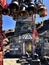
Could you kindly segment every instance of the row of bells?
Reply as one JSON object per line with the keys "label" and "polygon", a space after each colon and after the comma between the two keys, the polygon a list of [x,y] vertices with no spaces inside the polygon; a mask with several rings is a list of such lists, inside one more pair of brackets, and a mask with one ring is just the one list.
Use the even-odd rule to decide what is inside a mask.
{"label": "row of bells", "polygon": [[47,14],[47,10],[46,6],[40,3],[36,4],[34,2],[30,2],[30,3],[26,5],[25,3],[21,3],[19,6],[19,3],[17,1],[13,1],[13,2],[9,4],[7,8],[3,9],[2,8],[2,6],[0,4],[0,12],[1,10],[2,9],[2,13],[4,14],[11,15],[17,14],[20,15],[24,15],[24,16],[28,14],[31,14],[29,15],[33,14],[37,14],[41,17],[45,17]]}

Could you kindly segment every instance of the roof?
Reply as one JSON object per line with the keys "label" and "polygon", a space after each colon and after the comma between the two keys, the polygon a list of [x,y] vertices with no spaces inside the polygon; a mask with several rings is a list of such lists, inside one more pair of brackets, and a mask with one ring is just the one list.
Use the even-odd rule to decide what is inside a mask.
{"label": "roof", "polygon": [[[27,27],[24,31],[24,28],[22,31],[21,28],[27,24],[22,22],[17,22],[16,31],[12,32],[6,33],[6,36],[18,35],[17,36],[21,33],[22,36],[22,34],[31,33],[33,32],[30,30],[29,31]],[[36,27],[38,25],[39,28],[37,28],[38,33],[41,34],[48,30],[49,30],[49,19],[47,20],[45,20],[42,25],[40,23],[40,25],[36,24]],[[29,25],[29,24],[28,23],[28,25]]]}

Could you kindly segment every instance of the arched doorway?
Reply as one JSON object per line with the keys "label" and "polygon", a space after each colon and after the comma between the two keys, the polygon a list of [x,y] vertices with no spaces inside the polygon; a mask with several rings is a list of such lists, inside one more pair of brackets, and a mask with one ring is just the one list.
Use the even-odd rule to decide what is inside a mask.
{"label": "arched doorway", "polygon": [[32,50],[32,40],[27,40],[26,43],[26,52],[31,52]]}

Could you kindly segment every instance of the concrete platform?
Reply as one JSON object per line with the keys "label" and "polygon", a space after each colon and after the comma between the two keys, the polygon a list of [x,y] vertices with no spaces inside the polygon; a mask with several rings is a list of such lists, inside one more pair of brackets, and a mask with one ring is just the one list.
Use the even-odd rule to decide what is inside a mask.
{"label": "concrete platform", "polygon": [[3,65],[21,65],[21,63],[16,63],[16,60],[18,60],[18,58],[11,58],[9,59],[8,57],[7,59],[3,59]]}

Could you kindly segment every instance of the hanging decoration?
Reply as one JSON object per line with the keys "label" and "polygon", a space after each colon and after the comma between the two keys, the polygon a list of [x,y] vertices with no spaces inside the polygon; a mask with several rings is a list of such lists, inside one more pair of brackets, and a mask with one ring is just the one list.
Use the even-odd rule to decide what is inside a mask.
{"label": "hanging decoration", "polygon": [[38,38],[38,33],[36,29],[37,28],[32,28],[32,39],[35,40],[36,38],[37,36]]}
{"label": "hanging decoration", "polygon": [[0,0],[0,5],[1,3],[2,8],[6,8],[7,7],[7,3],[6,0]]}

